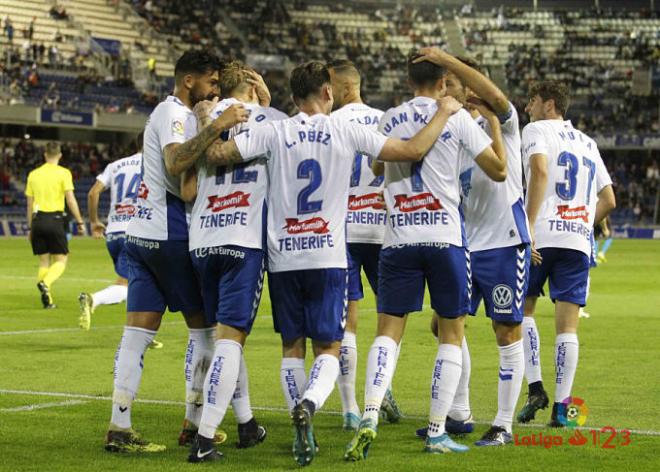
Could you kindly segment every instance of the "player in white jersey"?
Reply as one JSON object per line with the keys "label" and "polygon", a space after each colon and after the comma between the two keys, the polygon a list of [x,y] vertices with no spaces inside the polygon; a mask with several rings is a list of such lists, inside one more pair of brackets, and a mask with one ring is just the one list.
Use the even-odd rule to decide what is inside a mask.
{"label": "player in white jersey", "polygon": [[[126,228],[135,211],[135,205],[141,178],[142,146],[142,134],[137,139],[138,143],[136,153],[128,157],[123,158],[110,163],[96,179],[95,183],[88,193],[88,208],[93,237],[97,239],[105,237],[107,249],[113,261],[115,271],[118,276],[116,283],[94,293],[82,292],[79,296],[79,301],[81,312],[79,320],[79,328],[89,331],[91,323],[91,317],[96,307],[107,304],[116,304],[125,301],[127,296],[128,274],[128,267],[127,258],[124,246]],[[98,207],[100,195],[105,190],[110,190],[110,207],[107,219],[107,226],[102,223],[98,214]]]}
{"label": "player in white jersey", "polygon": [[[266,430],[256,422],[250,405],[247,368],[243,355],[243,348],[256,316],[264,283],[265,265],[264,236],[268,179],[265,159],[255,160],[230,166],[215,166],[200,160],[197,164],[197,174],[185,180],[182,195],[186,201],[194,200],[190,223],[189,247],[193,265],[199,277],[207,322],[216,325],[216,340],[215,349],[204,385],[204,404],[197,437],[188,457],[189,462],[206,462],[220,459],[223,455],[214,448],[214,436],[231,402],[238,424],[238,447],[243,448],[254,446],[266,438]],[[229,131],[230,138],[260,124],[287,118],[285,114],[267,106],[259,105],[259,88],[248,81],[255,72],[238,61],[233,61],[224,65],[220,74],[220,88],[225,98],[214,107],[207,120],[198,123],[194,115],[185,126],[187,133],[195,134],[198,125],[203,128],[234,104],[242,103],[250,114],[248,122],[236,126]]]}
{"label": "player in white jersey", "polygon": [[566,424],[566,412],[569,402],[562,403],[570,397],[578,360],[578,342],[577,333],[579,308],[585,305],[593,228],[616,206],[610,178],[604,165],[595,141],[564,119],[569,103],[568,88],[563,84],[551,80],[534,84],[530,89],[527,111],[532,122],[523,128],[522,139],[523,162],[527,184],[526,204],[533,244],[542,256],[542,264],[532,266],[528,293],[524,311],[529,323],[523,326],[523,339],[525,350],[525,373],[529,386],[529,399],[517,417],[520,422],[533,420],[536,411],[547,406],[548,398],[542,384],[539,357],[539,337],[533,317],[538,296],[542,295],[545,282],[549,277],[550,298],[555,304],[556,335],[555,348],[555,394],[550,426],[560,427]]}
{"label": "player in white jersey", "polygon": [[[439,316],[440,337],[431,390],[431,407],[425,450],[431,453],[464,451],[468,448],[453,442],[445,432],[445,421],[461,375],[464,316],[470,311],[470,257],[465,244],[462,217],[459,210],[460,196],[459,177],[462,155],[470,156],[491,178],[501,181],[506,178],[506,159],[496,154],[491,147],[491,140],[465,110],[461,110],[448,120],[439,138],[423,161],[411,164],[389,163],[385,165],[385,196],[388,212],[388,222],[379,264],[378,317],[378,332],[370,350],[367,366],[364,413],[357,433],[347,447],[344,458],[353,461],[365,459],[370,445],[377,435],[378,415],[383,396],[396,367],[396,349],[402,337],[408,313],[422,310],[425,287],[428,283],[434,316]],[[436,110],[436,98],[446,94],[446,69],[428,61],[414,62],[420,54],[412,54],[408,59],[408,81],[414,89],[415,98],[386,112],[381,119],[380,129],[385,135],[406,139],[414,136]]]}
{"label": "player in white jersey", "polygon": [[[358,301],[364,297],[361,272],[363,270],[375,295],[378,285],[378,257],[383,240],[386,220],[386,211],[382,195],[384,177],[375,175],[371,168],[372,158],[357,152],[354,158],[350,182],[347,227],[348,257],[348,311],[344,336],[340,350],[340,372],[337,382],[342,402],[344,430],[356,430],[360,420],[360,410],[355,397],[355,384],[357,365],[357,348],[356,339],[358,315]],[[363,103],[360,94],[361,75],[353,63],[347,60],[337,60],[328,64],[333,90],[334,106],[335,110],[331,115],[355,125],[362,125],[376,131],[383,112]],[[402,417],[389,387],[381,407],[390,422],[396,422]]]}
{"label": "player in white jersey", "polygon": [[[492,426],[475,445],[482,446],[495,446],[510,443],[514,411],[520,391],[524,368],[524,357],[520,326],[523,319],[523,304],[529,277],[530,253],[528,223],[523,201],[523,182],[519,124],[517,111],[495,84],[480,72],[476,63],[468,59],[454,57],[436,47],[420,50],[424,58],[450,70],[447,79],[447,93],[466,105],[477,122],[493,140],[493,149],[500,155],[506,155],[507,177],[504,182],[494,182],[470,159],[466,159],[460,175],[462,194],[462,207],[471,260],[472,278],[472,301],[470,314],[474,316],[483,297],[487,316],[491,318],[500,356],[498,388],[498,412]],[[447,419],[446,427],[449,433],[472,433],[473,424],[469,401],[470,358],[465,337],[463,343],[463,368],[456,395]]]}
{"label": "player in white jersey", "polygon": [[446,98],[441,101],[438,112],[427,114],[427,126],[409,141],[387,138],[363,126],[353,126],[340,119],[327,116],[332,109],[333,97],[329,73],[326,65],[312,61],[294,69],[290,80],[293,98],[301,112],[292,118],[253,128],[221,146],[217,156],[208,158],[227,163],[243,161],[266,155],[270,185],[268,196],[268,243],[269,287],[276,328],[281,334],[284,358],[302,350],[306,338],[311,338],[316,357],[304,388],[304,367],[287,381],[291,396],[301,396],[302,400],[294,409],[292,415],[296,433],[293,449],[295,459],[301,465],[309,465],[317,452],[313,434],[312,417],[331,393],[339,371],[338,355],[344,330],[347,295],[347,257],[345,233],[350,176],[355,153],[359,152],[386,160],[419,161],[432,146],[450,115],[461,107],[454,99]]}
{"label": "player in white jersey", "polygon": [[223,131],[248,118],[243,106],[233,106],[193,138],[186,141],[183,127],[195,104],[217,93],[219,59],[215,55],[202,51],[187,51],[175,64],[175,92],[158,105],[150,116],[145,127],[142,166],[142,181],[138,191],[136,211],[126,231],[126,247],[129,269],[126,327],[115,357],[114,384],[111,420],[106,440],[106,450],[113,452],[161,452],[165,447],[141,439],[131,427],[131,407],[140,383],[145,349],[152,342],[167,307],[170,312],[182,311],[189,330],[189,338],[184,367],[186,386],[186,414],[179,444],[190,443],[196,432],[201,412],[203,382],[213,348],[213,330],[205,321],[200,291],[188,252],[188,233],[185,204],[180,197],[180,175],[194,164]]}

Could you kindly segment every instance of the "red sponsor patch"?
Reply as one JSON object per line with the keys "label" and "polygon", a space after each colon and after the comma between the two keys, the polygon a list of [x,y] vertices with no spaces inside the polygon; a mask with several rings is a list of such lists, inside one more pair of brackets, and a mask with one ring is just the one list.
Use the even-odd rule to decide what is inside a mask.
{"label": "red sponsor patch", "polygon": [[138,198],[146,200],[148,198],[149,190],[144,181],[143,180],[140,184],[138,191]]}
{"label": "red sponsor patch", "polygon": [[371,193],[360,196],[349,196],[348,208],[353,211],[367,208],[371,208],[381,210],[385,208],[385,204],[381,193]]}
{"label": "red sponsor patch", "polygon": [[237,207],[247,207],[250,205],[249,198],[251,194],[238,191],[225,196],[209,196],[208,199],[209,202],[207,208],[212,210],[212,212],[218,212],[228,208]]}
{"label": "red sponsor patch", "polygon": [[316,217],[306,220],[300,221],[296,218],[286,218],[286,224],[284,227],[289,234],[297,234],[309,232],[317,234],[324,234],[329,232],[328,226],[330,222],[326,222],[322,217]]}
{"label": "red sponsor patch", "polygon": [[569,220],[582,219],[586,223],[588,223],[589,216],[588,209],[584,206],[577,207],[571,208],[567,205],[561,205],[557,207],[557,214],[561,219],[565,220]]}
{"label": "red sponsor patch", "polygon": [[424,193],[409,197],[404,194],[394,196],[395,202],[395,208],[398,208],[402,212],[412,212],[424,208],[428,210],[441,210],[442,206],[439,200],[433,196],[429,191]]}
{"label": "red sponsor patch", "polygon": [[135,213],[135,206],[131,204],[126,204],[124,205],[120,204],[116,204],[115,207],[115,213],[118,215],[126,215],[133,216]]}

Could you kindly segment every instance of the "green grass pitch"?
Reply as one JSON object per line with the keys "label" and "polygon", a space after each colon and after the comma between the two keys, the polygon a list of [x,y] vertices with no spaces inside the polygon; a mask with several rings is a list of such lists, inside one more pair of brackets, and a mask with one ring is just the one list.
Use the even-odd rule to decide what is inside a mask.
{"label": "green grass pitch", "polygon": [[[147,352],[139,399],[160,401],[134,404],[134,426],[151,440],[168,445],[167,452],[140,456],[107,454],[103,449],[104,434],[109,420],[113,359],[124,321],[124,305],[102,307],[94,314],[91,332],[77,330],[78,292],[99,290],[115,277],[103,241],[73,239],[69,268],[52,290],[59,309],[45,312],[40,306],[35,276],[37,263],[24,239],[0,239],[0,471],[141,471],[145,470],[175,471],[207,469],[207,465],[186,464],[187,451],[175,445],[183,416],[183,362],[187,333],[180,315],[167,314],[157,338],[166,345],[162,350]],[[660,470],[660,247],[660,241],[615,241],[608,255],[609,261],[592,272],[592,290],[587,309],[592,318],[580,321],[580,359],[573,394],[584,399],[590,410],[586,426],[634,430],[626,447],[619,435],[610,444],[615,448],[594,447],[591,431],[582,431],[590,442],[580,447],[566,444],[572,433],[544,428],[551,411],[540,412],[533,427],[513,427],[519,437],[539,434],[563,436],[564,445],[550,448],[511,446],[494,450],[473,448],[466,454],[433,456],[422,454],[422,442],[414,438],[414,429],[424,425],[429,403],[429,384],[436,348],[428,330],[430,310],[410,316],[394,384],[395,396],[407,417],[398,425],[382,424],[367,461],[356,464],[342,462],[343,449],[351,435],[341,430],[339,393],[335,392],[314,420],[321,449],[310,470],[354,471],[465,470],[547,471],[552,470]],[[254,329],[245,349],[250,375],[250,390],[256,417],[270,432],[265,443],[253,449],[240,451],[231,446],[236,439],[235,421],[230,411],[223,426],[229,434],[223,463],[210,466],[226,470],[286,470],[298,468],[291,455],[292,432],[279,382],[280,340],[273,332],[268,294],[264,295]],[[478,423],[475,433],[459,440],[470,445],[481,436],[496,413],[498,355],[489,321],[482,314],[468,320],[467,336],[472,356],[471,404]],[[543,374],[549,393],[553,394],[553,364],[554,327],[551,303],[543,299],[538,310]],[[361,306],[358,340],[360,366],[358,372],[358,401],[362,403],[365,360],[375,329],[375,300],[370,291]],[[524,401],[526,389],[524,385],[519,405]]]}

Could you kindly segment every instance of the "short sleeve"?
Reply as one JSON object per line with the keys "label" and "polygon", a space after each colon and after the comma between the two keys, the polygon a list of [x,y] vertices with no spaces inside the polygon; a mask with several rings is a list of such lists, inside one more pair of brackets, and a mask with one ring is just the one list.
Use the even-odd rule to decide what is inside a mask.
{"label": "short sleeve", "polygon": [[468,156],[474,159],[492,144],[492,140],[488,135],[466,111],[461,110],[457,113],[458,121],[458,138],[461,146],[466,152]]}
{"label": "short sleeve", "polygon": [[382,114],[379,120],[378,129],[377,127],[378,132],[386,136],[390,136],[388,135],[390,134],[385,131],[385,123],[387,123],[389,119],[389,110]]}
{"label": "short sleeve", "polygon": [[254,126],[238,134],[233,139],[241,155],[243,162],[260,157],[270,157],[275,141],[276,135],[276,131],[272,124],[267,124],[262,126]]}
{"label": "short sleeve", "polygon": [[509,110],[506,114],[497,116],[500,122],[503,135],[512,135],[519,132],[519,119],[517,111],[514,105],[509,102]]}
{"label": "short sleeve", "polygon": [[187,139],[186,137],[185,126],[190,113],[184,106],[173,104],[167,107],[167,111],[163,116],[162,120],[157,124],[157,129],[161,150],[165,148],[168,145],[174,143],[184,143]]}
{"label": "short sleeve", "polygon": [[64,169],[63,178],[63,189],[65,192],[68,191],[73,191],[74,187],[71,173],[68,169]]}
{"label": "short sleeve", "polygon": [[533,154],[543,154],[547,156],[549,148],[547,141],[540,129],[532,123],[526,125],[522,133],[522,151],[524,160],[528,161]]}
{"label": "short sleeve", "polygon": [[96,179],[103,184],[105,188],[107,188],[111,186],[112,177],[111,175],[112,171],[111,170],[112,165],[107,165],[104,170],[100,175],[98,175]]}
{"label": "short sleeve", "polygon": [[32,186],[32,174],[31,172],[28,176],[25,192],[25,195],[29,197],[33,197],[34,196],[34,192]]}
{"label": "short sleeve", "polygon": [[189,114],[189,115],[184,123],[184,134],[185,142],[195,137],[198,133],[197,127],[198,125],[196,116],[193,114]]}
{"label": "short sleeve", "polygon": [[[356,151],[369,156],[375,157],[379,156],[388,138],[384,135],[370,129],[365,126],[355,126],[348,123],[345,127],[345,131],[347,132],[352,148]],[[351,159],[354,155],[350,155]]]}

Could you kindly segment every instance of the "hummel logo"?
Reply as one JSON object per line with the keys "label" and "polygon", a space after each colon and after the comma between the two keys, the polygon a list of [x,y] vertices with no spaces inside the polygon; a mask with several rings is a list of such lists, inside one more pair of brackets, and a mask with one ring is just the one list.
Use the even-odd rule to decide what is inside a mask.
{"label": "hummel logo", "polygon": [[119,407],[119,411],[122,413],[126,412],[128,408],[129,407]]}
{"label": "hummel logo", "polygon": [[209,450],[202,453],[201,449],[197,451],[197,458],[202,459],[209,455],[213,452],[213,449],[209,449]]}

